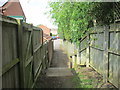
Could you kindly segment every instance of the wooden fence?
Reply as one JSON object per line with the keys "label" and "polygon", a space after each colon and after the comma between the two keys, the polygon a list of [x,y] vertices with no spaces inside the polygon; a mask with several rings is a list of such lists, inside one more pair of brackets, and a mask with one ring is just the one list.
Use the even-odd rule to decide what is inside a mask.
{"label": "wooden fence", "polygon": [[114,84],[112,85],[114,85],[120,89],[120,24],[113,24],[109,26],[94,27],[92,31],[93,32],[90,32],[88,36],[84,37],[80,42],[80,52],[79,50],[80,56],[80,64],[86,65],[89,66],[89,65],[93,67],[96,70],[103,75],[104,79],[104,81],[108,81],[112,83]]}
{"label": "wooden fence", "polygon": [[0,76],[2,76],[2,88],[33,88],[36,80],[37,80],[37,78],[42,71],[48,67],[52,58],[53,48],[53,43],[51,39],[49,42],[47,42],[43,43],[43,33],[42,29],[35,27],[29,24],[23,22],[19,20],[17,20],[3,16],[4,17],[0,18],[0,23],[2,23],[2,41],[0,41],[1,44],[2,42],[2,72]]}

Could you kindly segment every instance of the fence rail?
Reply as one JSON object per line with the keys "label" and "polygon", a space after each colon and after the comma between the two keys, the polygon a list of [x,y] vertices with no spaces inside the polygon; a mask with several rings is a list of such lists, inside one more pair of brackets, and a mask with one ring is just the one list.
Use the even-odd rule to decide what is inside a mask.
{"label": "fence rail", "polygon": [[2,46],[2,75],[1,74],[2,78],[2,88],[30,88],[34,87],[35,82],[37,79],[37,78],[42,71],[47,68],[51,61],[53,52],[53,44],[52,40],[51,40],[47,42],[43,43],[43,33],[42,29],[35,27],[29,24],[25,23],[20,20],[17,20],[3,16],[0,19],[0,23],[2,23],[2,42],[1,40]]}

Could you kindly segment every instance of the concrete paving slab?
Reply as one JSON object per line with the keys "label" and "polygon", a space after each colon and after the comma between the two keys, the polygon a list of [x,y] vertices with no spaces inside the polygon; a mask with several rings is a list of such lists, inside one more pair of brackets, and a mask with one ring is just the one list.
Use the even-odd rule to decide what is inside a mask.
{"label": "concrete paving slab", "polygon": [[69,68],[56,67],[54,68],[48,68],[47,73],[46,71],[46,76],[50,77],[54,77],[67,76],[72,76],[74,74],[70,71],[72,70]]}

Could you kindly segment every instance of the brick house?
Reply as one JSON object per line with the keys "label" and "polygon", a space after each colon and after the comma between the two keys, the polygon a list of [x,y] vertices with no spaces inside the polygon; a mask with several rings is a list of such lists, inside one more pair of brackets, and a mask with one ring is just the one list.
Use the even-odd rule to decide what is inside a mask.
{"label": "brick house", "polygon": [[19,1],[20,0],[8,0],[2,7],[2,15],[3,15],[17,19],[22,19],[20,20],[26,21],[26,17],[23,10],[21,5]]}
{"label": "brick house", "polygon": [[43,33],[43,42],[48,41],[52,39],[52,37],[47,34]]}
{"label": "brick house", "polygon": [[39,25],[37,26],[43,30],[43,34],[44,42],[47,40],[51,40],[53,38],[50,36],[50,32],[51,30],[49,28],[43,25]]}
{"label": "brick house", "polygon": [[50,36],[50,29],[47,27],[43,25],[38,25],[38,27],[42,29],[44,33]]}

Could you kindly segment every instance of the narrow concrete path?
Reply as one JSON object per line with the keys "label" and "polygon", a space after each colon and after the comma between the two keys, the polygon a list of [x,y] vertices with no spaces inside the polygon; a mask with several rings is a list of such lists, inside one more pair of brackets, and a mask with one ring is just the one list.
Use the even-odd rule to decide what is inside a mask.
{"label": "narrow concrete path", "polygon": [[52,62],[50,68],[47,69],[46,74],[47,75],[40,76],[39,80],[37,82],[36,88],[73,88],[74,83],[73,85],[72,81],[73,73],[72,73],[70,68],[69,67],[69,60],[67,56],[64,52],[64,51],[61,50],[60,45],[60,40],[54,40],[54,54]]}

